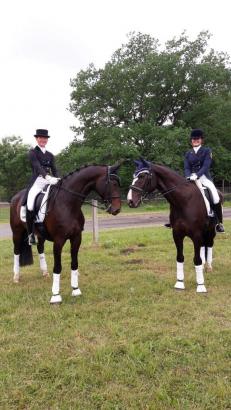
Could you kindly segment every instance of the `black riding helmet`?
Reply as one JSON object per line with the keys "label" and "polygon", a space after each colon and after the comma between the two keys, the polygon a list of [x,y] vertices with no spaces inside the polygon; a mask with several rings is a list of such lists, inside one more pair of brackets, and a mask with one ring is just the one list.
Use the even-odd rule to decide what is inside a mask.
{"label": "black riding helmet", "polygon": [[202,129],[193,129],[191,132],[190,136],[190,140],[195,139],[204,138],[204,133]]}

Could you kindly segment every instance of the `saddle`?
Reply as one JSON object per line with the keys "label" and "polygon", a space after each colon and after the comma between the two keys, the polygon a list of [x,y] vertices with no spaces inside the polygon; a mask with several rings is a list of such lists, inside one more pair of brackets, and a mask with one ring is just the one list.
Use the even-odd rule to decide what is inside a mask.
{"label": "saddle", "polygon": [[35,219],[35,223],[42,223],[44,220],[46,215],[49,199],[49,194],[51,186],[52,185],[46,185],[44,189],[36,196],[34,206],[34,212],[36,216]]}
{"label": "saddle", "polygon": [[213,200],[212,195],[209,189],[203,185],[203,192],[198,186],[198,188],[200,191],[204,200],[207,211],[208,216],[210,217],[214,217],[213,204]]}
{"label": "saddle", "polygon": [[[49,194],[51,185],[48,185],[36,196],[34,205],[35,223],[43,223],[44,220],[46,215],[48,204],[49,198]],[[24,222],[26,222],[26,208],[27,196],[25,195],[20,211],[20,219]]]}

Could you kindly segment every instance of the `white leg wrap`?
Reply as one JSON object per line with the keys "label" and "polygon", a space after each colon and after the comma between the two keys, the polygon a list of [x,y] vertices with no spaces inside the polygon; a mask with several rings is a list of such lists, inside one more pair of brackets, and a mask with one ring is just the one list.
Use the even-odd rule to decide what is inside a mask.
{"label": "white leg wrap", "polygon": [[208,265],[212,265],[213,253],[213,249],[212,247],[208,247],[207,250],[207,261]]}
{"label": "white leg wrap", "polygon": [[76,270],[71,270],[71,287],[74,288],[78,288],[78,276],[79,274],[78,269]]}
{"label": "white leg wrap", "polygon": [[80,296],[81,294],[81,292],[78,286],[78,278],[79,274],[78,269],[76,270],[71,270],[71,287],[73,288],[72,295],[73,296]]}
{"label": "white leg wrap", "polygon": [[47,271],[47,265],[45,257],[45,255],[46,254],[42,253],[40,254],[39,255],[40,269],[43,271]]}
{"label": "white leg wrap", "polygon": [[184,263],[177,262],[177,282],[176,282],[174,287],[181,290],[185,289],[184,282]]}
{"label": "white leg wrap", "polygon": [[54,295],[58,295],[60,290],[60,274],[53,273],[53,278],[52,293]]}
{"label": "white leg wrap", "polygon": [[184,279],[184,263],[177,262],[177,280],[179,280],[183,281]]}
{"label": "white leg wrap", "polygon": [[205,247],[201,247],[200,250],[200,256],[202,260],[202,264],[204,265],[206,261],[205,256]]}
{"label": "white leg wrap", "polygon": [[53,304],[58,304],[62,302],[62,298],[60,294],[59,295],[60,285],[60,274],[57,274],[53,273],[53,277],[52,294],[53,294],[50,300],[50,303]]}
{"label": "white leg wrap", "polygon": [[13,280],[16,284],[19,280],[20,269],[19,260],[19,255],[15,255],[14,253],[14,264],[13,269],[14,275]]}
{"label": "white leg wrap", "polygon": [[196,276],[197,288],[197,292],[200,293],[206,293],[207,291],[204,285],[204,278],[203,269],[203,265],[195,265]]}

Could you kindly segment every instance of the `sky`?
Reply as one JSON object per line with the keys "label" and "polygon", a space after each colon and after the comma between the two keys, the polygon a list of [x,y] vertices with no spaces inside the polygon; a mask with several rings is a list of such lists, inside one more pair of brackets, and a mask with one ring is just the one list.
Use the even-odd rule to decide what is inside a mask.
{"label": "sky", "polygon": [[70,82],[80,70],[85,70],[91,62],[98,68],[103,67],[117,49],[128,41],[128,32],[139,32],[150,35],[159,40],[162,47],[168,40],[178,36],[185,30],[190,39],[195,39],[201,31],[207,30],[213,35],[208,45],[216,50],[227,52],[231,57],[230,0],[213,1],[209,0],[164,0],[160,1],[150,0],[32,0],[2,0],[0,6],[0,139],[14,135],[22,137],[24,144],[35,145],[34,131],[39,128],[48,129],[50,137],[47,148],[56,155],[74,140],[74,134],[70,127],[78,124],[77,119],[68,111],[71,91]]}

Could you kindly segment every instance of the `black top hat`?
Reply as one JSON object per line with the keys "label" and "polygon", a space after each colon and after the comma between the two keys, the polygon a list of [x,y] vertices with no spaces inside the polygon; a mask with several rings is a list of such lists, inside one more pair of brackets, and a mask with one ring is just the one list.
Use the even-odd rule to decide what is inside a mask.
{"label": "black top hat", "polygon": [[48,134],[48,130],[44,129],[37,129],[36,131],[36,135],[35,133],[34,137],[42,137],[49,138],[50,136]]}
{"label": "black top hat", "polygon": [[191,131],[190,138],[191,139],[195,139],[204,138],[204,134],[202,129],[194,129]]}

